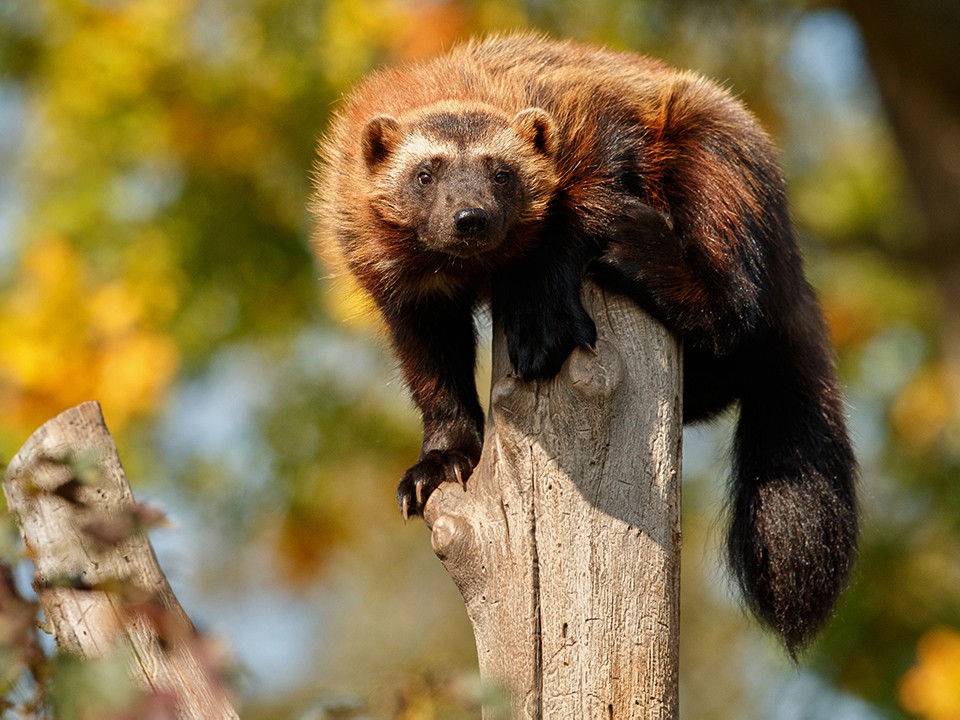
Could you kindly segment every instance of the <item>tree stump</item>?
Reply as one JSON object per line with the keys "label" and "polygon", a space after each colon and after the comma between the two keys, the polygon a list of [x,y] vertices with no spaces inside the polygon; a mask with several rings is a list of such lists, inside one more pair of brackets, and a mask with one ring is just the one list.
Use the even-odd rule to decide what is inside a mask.
{"label": "tree stump", "polygon": [[213,661],[162,573],[146,534],[138,524],[144,517],[144,508],[136,504],[97,402],[87,402],[57,416],[35,432],[11,461],[3,483],[9,509],[18,519],[24,544],[35,566],[35,586],[47,623],[61,651],[86,659],[102,658],[125,644],[133,653],[127,669],[145,696],[170,698],[177,717],[186,720],[228,720],[239,717],[227,697]]}
{"label": "tree stump", "polygon": [[514,719],[571,718],[671,720],[678,718],[678,697],[681,408],[680,347],[677,339],[625,298],[605,294],[589,284],[584,289],[584,305],[596,322],[599,336],[595,352],[577,349],[554,380],[525,383],[510,374],[503,337],[495,329],[493,383],[483,455],[465,488],[450,483],[436,490],[426,505],[425,519],[432,530],[432,546],[461,591],[476,637],[481,678],[507,689]]}

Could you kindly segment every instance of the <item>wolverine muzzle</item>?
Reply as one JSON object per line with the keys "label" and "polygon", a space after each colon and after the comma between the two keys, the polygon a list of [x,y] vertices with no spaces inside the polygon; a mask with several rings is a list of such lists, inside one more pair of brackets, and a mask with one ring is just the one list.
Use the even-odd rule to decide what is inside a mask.
{"label": "wolverine muzzle", "polygon": [[466,208],[458,211],[454,214],[454,224],[457,231],[462,234],[471,235],[481,234],[487,227],[489,223],[489,216],[487,212],[481,208]]}

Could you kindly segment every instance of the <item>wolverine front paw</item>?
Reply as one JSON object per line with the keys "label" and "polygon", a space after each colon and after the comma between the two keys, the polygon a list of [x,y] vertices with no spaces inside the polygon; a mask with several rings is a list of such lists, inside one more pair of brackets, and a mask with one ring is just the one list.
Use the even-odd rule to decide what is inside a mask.
{"label": "wolverine front paw", "polygon": [[431,493],[442,483],[448,481],[464,484],[472,472],[474,464],[465,454],[457,450],[431,450],[418,463],[405,472],[398,486],[397,493],[398,504],[405,520],[412,515],[422,515],[424,506]]}
{"label": "wolverine front paw", "polygon": [[578,302],[576,308],[570,308],[562,319],[546,315],[528,319],[508,318],[505,325],[509,358],[517,374],[524,380],[553,377],[558,373],[565,360],[576,347],[593,347],[596,342],[596,328],[592,319]]}

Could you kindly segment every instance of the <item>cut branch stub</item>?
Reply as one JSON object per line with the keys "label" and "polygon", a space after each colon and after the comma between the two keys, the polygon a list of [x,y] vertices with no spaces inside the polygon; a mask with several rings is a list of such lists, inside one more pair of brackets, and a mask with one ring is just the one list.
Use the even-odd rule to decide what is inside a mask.
{"label": "cut branch stub", "polygon": [[495,332],[490,416],[483,454],[465,489],[455,484],[444,485],[428,500],[425,517],[432,530],[433,547],[462,593],[476,636],[481,676],[511,692],[513,718],[643,718],[673,720],[678,717],[679,472],[681,435],[680,349],[675,338],[630,302],[586,286],[583,303],[597,323],[599,339],[594,350],[576,349],[555,380],[525,383],[510,374],[502,337]]}
{"label": "cut branch stub", "polygon": [[175,696],[178,718],[213,720],[237,718],[203,642],[177,600],[157,562],[151,544],[139,524],[152,516],[134,501],[118,455],[97,403],[90,401],[65,412],[45,424],[31,436],[11,462],[5,475],[4,490],[10,512],[17,516],[24,544],[35,566],[35,585],[47,622],[60,650],[87,659],[103,657],[125,645],[133,652],[128,672],[146,695]]}

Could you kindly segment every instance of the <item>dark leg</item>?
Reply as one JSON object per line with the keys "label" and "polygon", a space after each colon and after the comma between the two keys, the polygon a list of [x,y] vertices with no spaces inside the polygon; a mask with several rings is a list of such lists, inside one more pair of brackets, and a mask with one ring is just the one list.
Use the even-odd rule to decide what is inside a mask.
{"label": "dark leg", "polygon": [[638,200],[623,202],[623,210],[606,238],[604,253],[592,268],[597,280],[604,286],[623,293],[634,299],[692,346],[715,356],[728,354],[755,328],[760,316],[757,283],[742,262],[732,262],[727,256],[722,259],[699,242],[681,237],[666,216]]}
{"label": "dark leg", "polygon": [[711,419],[729,407],[741,395],[743,370],[739,366],[744,361],[740,353],[736,353],[719,357],[685,343],[683,353],[683,423],[694,423]]}
{"label": "dark leg", "polygon": [[474,374],[476,352],[471,300],[437,296],[419,299],[415,302],[384,303],[381,308],[390,330],[405,382],[423,419],[423,440],[419,461],[404,474],[398,486],[397,497],[404,516],[422,513],[424,504],[432,491],[443,481],[465,482],[479,459],[482,447],[483,415],[477,396]]}
{"label": "dark leg", "polygon": [[502,318],[507,340],[509,357],[517,374],[523,379],[548,378],[556,374],[572,350],[578,346],[591,347],[596,341],[596,329],[593,321],[581,304],[580,293],[584,269],[589,260],[599,252],[598,246],[577,234],[574,223],[555,216],[541,232],[536,246],[526,257],[499,272],[494,280],[493,295],[494,307]]}

